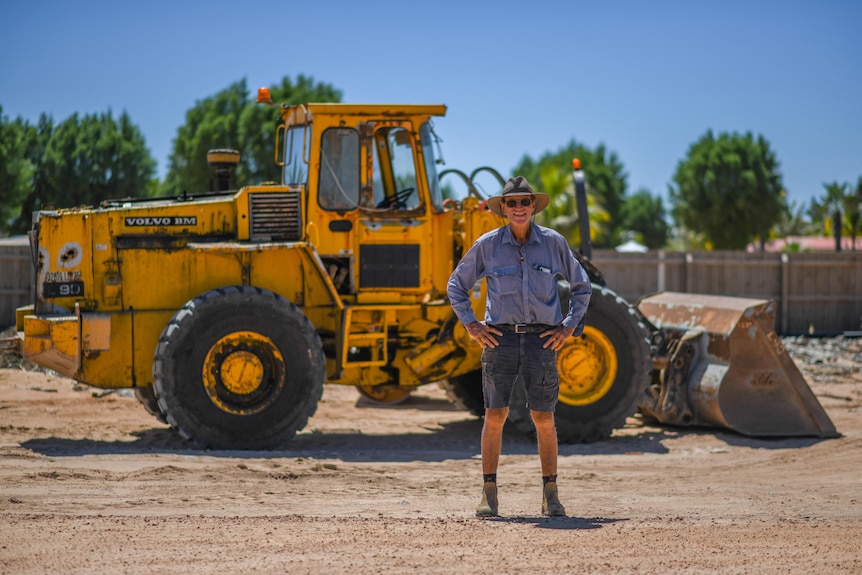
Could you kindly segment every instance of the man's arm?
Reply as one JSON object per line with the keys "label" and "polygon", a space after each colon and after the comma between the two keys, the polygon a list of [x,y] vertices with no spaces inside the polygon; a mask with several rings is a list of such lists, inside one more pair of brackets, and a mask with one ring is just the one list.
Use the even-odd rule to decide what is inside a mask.
{"label": "man's arm", "polygon": [[591,284],[586,272],[574,256],[570,248],[564,241],[563,256],[563,268],[566,278],[570,285],[569,309],[561,324],[572,329],[572,335],[577,336],[583,334],[584,321],[587,311],[591,294]]}
{"label": "man's arm", "polygon": [[470,324],[477,321],[470,299],[470,291],[480,276],[479,268],[474,245],[462,258],[451,275],[447,284],[447,293],[449,301],[458,319],[465,325]]}
{"label": "man's arm", "polygon": [[478,320],[474,314],[469,294],[475,284],[482,276],[484,272],[484,267],[479,249],[474,245],[464,256],[453,272],[447,284],[447,295],[455,313],[469,335],[484,348],[496,348],[499,342],[493,335],[502,335],[502,332],[488,326]]}

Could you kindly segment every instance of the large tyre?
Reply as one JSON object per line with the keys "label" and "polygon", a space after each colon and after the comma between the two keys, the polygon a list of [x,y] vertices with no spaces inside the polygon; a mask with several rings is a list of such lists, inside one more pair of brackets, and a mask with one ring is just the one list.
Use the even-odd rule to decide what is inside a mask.
{"label": "large tyre", "polygon": [[167,423],[167,419],[158,406],[158,400],[152,386],[150,385],[143,387],[138,387],[134,388],[134,392],[135,396],[145,409],[149,413],[157,418],[161,423]]}
{"label": "large tyre", "polygon": [[[559,441],[566,443],[591,442],[608,437],[613,430],[623,426],[627,417],[633,415],[648,386],[651,362],[647,328],[640,321],[635,309],[609,289],[594,283],[583,336],[570,339],[556,357],[560,376],[560,391],[555,420]],[[534,431],[522,384],[516,386],[508,418],[521,430],[530,433]]]}
{"label": "large tyre", "polygon": [[314,413],[321,396],[325,379],[325,361],[321,342],[312,325],[301,310],[282,297],[267,290],[244,286],[215,289],[195,298],[177,312],[162,332],[155,354],[153,368],[154,386],[159,408],[170,424],[183,436],[201,446],[223,449],[253,449],[273,447],[292,438]]}
{"label": "large tyre", "polygon": [[485,412],[482,384],[482,373],[481,369],[458,376],[452,377],[440,382],[441,387],[445,390],[448,398],[460,409],[464,409],[477,416],[483,417]]}

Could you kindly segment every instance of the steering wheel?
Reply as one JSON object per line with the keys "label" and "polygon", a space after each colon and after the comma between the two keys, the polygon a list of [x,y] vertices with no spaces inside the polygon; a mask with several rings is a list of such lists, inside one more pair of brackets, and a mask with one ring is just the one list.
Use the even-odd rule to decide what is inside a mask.
{"label": "steering wheel", "polygon": [[396,193],[387,196],[377,204],[376,208],[405,208],[406,206],[405,202],[416,189],[412,187],[409,187],[396,192]]}

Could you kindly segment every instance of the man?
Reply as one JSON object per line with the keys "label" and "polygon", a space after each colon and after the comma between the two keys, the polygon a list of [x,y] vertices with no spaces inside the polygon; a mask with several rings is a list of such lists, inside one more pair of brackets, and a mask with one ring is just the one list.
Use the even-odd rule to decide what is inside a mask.
{"label": "man", "polygon": [[[508,179],[501,194],[488,199],[487,204],[491,211],[508,219],[509,223],[480,237],[464,256],[449,279],[447,290],[451,305],[470,336],[482,346],[483,386],[485,414],[481,440],[483,476],[483,496],[475,515],[482,517],[498,516],[496,475],[502,444],[502,433],[516,379],[521,375],[526,388],[529,409],[536,429],[543,482],[542,514],[553,516],[565,516],[565,510],[559,499],[556,482],[558,449],[554,413],[559,391],[559,376],[556,364],[556,353],[572,335],[581,335],[591,292],[589,280],[564,238],[555,231],[533,223],[532,218],[549,204],[548,195],[535,192],[523,176]],[[484,322],[478,321],[472,309],[470,294],[475,283],[485,276],[488,284]],[[567,280],[571,286],[570,304],[564,315],[560,308],[557,284],[559,278]]]}

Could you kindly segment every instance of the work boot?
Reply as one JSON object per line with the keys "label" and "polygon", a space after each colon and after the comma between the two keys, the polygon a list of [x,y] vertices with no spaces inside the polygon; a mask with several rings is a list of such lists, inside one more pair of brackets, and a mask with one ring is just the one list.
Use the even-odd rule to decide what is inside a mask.
{"label": "work boot", "polygon": [[497,487],[496,482],[484,482],[483,489],[483,493],[481,501],[476,511],[476,517],[494,517],[498,516],[498,510]]}
{"label": "work boot", "polygon": [[566,514],[564,506],[560,503],[556,482],[549,481],[544,485],[543,492],[542,513],[546,516],[565,516]]}

